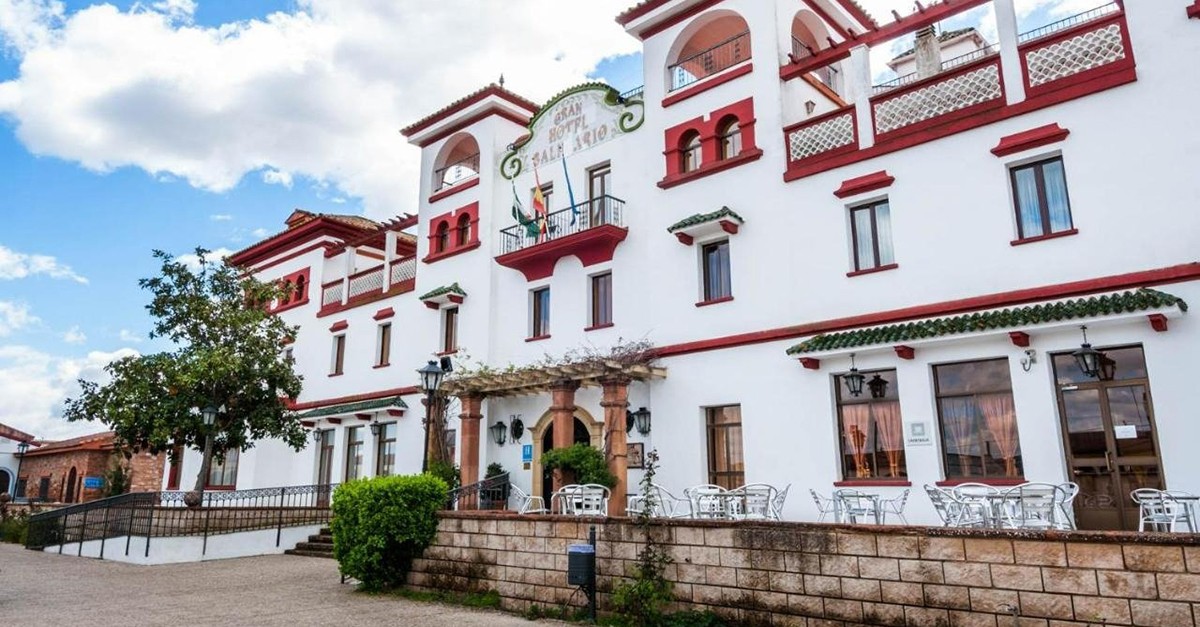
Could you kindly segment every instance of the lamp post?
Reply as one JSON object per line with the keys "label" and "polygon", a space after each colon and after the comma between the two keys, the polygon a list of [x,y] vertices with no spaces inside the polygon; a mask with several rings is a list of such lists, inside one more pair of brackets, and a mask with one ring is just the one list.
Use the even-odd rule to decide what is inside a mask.
{"label": "lamp post", "polygon": [[13,498],[15,503],[17,498],[25,496],[24,494],[27,490],[27,485],[21,492],[21,494],[17,494],[17,488],[20,487],[21,467],[23,463],[23,459],[29,448],[29,443],[24,441],[17,443],[18,464],[17,471],[17,475],[14,479]]}
{"label": "lamp post", "polygon": [[185,496],[185,501],[189,506],[196,507],[202,503],[204,490],[211,470],[212,448],[212,434],[217,416],[221,409],[211,403],[200,410],[203,424],[205,428],[205,442],[201,470],[197,479],[195,490],[196,496],[193,500],[194,504],[190,503]]}
{"label": "lamp post", "polygon": [[421,470],[424,474],[428,469],[429,435],[429,428],[432,416],[434,398],[445,374],[445,370],[440,367],[436,361],[430,360],[425,366],[417,370],[420,377],[420,385],[422,390],[426,395],[426,407],[424,423],[424,446],[422,466]]}

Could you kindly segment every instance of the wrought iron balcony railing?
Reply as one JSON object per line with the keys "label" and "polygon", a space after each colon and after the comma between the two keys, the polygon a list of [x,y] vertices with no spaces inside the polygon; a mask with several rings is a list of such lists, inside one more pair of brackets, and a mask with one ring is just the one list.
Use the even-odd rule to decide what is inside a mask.
{"label": "wrought iron balcony railing", "polygon": [[578,203],[574,209],[568,208],[551,213],[547,215],[544,233],[537,218],[527,225],[518,224],[501,230],[501,254],[506,254],[558,239],[605,225],[624,227],[623,219],[624,201],[608,195],[604,195]]}
{"label": "wrought iron balcony railing", "polygon": [[750,31],[746,31],[704,50],[679,61],[669,67],[671,86],[670,91],[678,90],[751,58]]}
{"label": "wrought iron balcony railing", "polygon": [[1018,37],[1018,42],[1022,44],[1072,27],[1090,21],[1116,13],[1121,10],[1118,2],[1111,2],[1096,8],[1077,14],[1068,17],[1022,33]]}
{"label": "wrought iron balcony railing", "polygon": [[436,192],[455,185],[463,181],[478,175],[480,164],[480,154],[476,153],[434,170],[434,191]]}

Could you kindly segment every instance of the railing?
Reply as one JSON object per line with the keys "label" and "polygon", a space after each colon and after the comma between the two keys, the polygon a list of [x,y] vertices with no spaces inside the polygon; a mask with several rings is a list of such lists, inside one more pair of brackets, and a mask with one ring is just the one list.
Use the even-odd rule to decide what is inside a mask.
{"label": "railing", "polygon": [[619,98],[623,101],[642,97],[644,93],[644,84],[626,91],[620,94]]}
{"label": "railing", "polygon": [[858,145],[856,131],[856,114],[853,105],[809,120],[785,130],[789,162],[795,162],[837,150],[855,150]]}
{"label": "railing", "polygon": [[[811,74],[826,86],[836,91],[834,80],[839,72],[832,64],[814,69]],[[810,58],[814,56],[809,47],[793,35],[792,40],[792,56],[795,61],[799,62]]]}
{"label": "railing", "polygon": [[604,225],[624,226],[623,221],[624,200],[605,195],[578,204],[574,209],[568,208],[548,214],[546,221],[546,234],[541,235],[537,218],[528,226],[518,224],[501,230],[501,254],[509,253]]}
{"label": "railing", "polygon": [[480,154],[476,153],[434,170],[435,192],[455,185],[463,181],[478,175],[480,162]]}
{"label": "railing", "polygon": [[329,523],[331,494],[336,485],[309,485],[234,491],[205,491],[198,507],[189,507],[185,504],[186,492],[176,491],[131,493],[35,514],[30,517],[26,548],[37,549],[58,545],[60,554],[65,544],[78,543],[78,554],[82,555],[84,541],[101,541],[100,554],[103,558],[105,540],[124,537],[123,549],[128,556],[134,537],[145,537],[144,550],[148,556],[151,537],[203,536],[206,551],[208,536],[253,530],[276,529],[276,547],[280,542],[283,528]]}
{"label": "railing", "polygon": [[989,61],[964,65],[954,70],[916,81],[907,87],[871,97],[871,103],[876,136],[902,130],[917,123],[937,118],[989,103],[999,106],[1003,105],[999,60],[994,58]]}
{"label": "railing", "polygon": [[[946,72],[994,54],[999,54],[999,45],[998,43],[942,61],[940,72]],[[871,86],[874,94],[879,95],[895,89],[921,80],[917,72],[912,72],[888,81]]]}
{"label": "railing", "polygon": [[750,33],[747,31],[736,35],[707,49],[679,61],[669,67],[671,82],[670,91],[675,91],[728,68],[750,58]]}
{"label": "railing", "polygon": [[1080,24],[1098,19],[1105,16],[1120,12],[1120,6],[1116,1],[1101,6],[1063,19],[1020,34],[1018,38],[1018,43],[1025,43]]}
{"label": "railing", "polygon": [[507,472],[451,491],[446,509],[455,510],[506,509],[510,490],[510,478]]}
{"label": "railing", "polygon": [[323,285],[322,292],[322,307],[340,303],[342,299],[343,289],[343,285],[342,281],[337,281],[333,283]]}
{"label": "railing", "polygon": [[379,266],[350,276],[348,298],[353,298],[374,291],[381,291],[383,286],[383,267]]}
{"label": "railing", "polygon": [[402,259],[394,260],[390,270],[391,274],[390,283],[393,287],[402,282],[415,279],[417,265],[415,256],[411,256]]}

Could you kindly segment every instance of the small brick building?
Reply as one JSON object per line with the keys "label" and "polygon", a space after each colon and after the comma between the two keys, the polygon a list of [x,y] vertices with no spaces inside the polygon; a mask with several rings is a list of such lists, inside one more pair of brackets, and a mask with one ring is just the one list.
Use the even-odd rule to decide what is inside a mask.
{"label": "small brick building", "polygon": [[[17,495],[53,502],[73,503],[90,501],[101,497],[104,493],[103,480],[118,459],[127,466],[131,492],[161,490],[166,455],[153,455],[144,452],[134,454],[126,461],[122,451],[117,448],[115,436],[112,432],[103,432],[60,441],[46,442],[26,453],[20,467]],[[88,478],[101,479],[97,487],[89,487]]]}

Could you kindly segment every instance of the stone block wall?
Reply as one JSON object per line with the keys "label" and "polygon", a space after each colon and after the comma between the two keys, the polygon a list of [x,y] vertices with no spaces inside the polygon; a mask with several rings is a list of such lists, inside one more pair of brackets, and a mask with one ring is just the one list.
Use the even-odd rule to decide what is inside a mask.
{"label": "stone block wall", "polygon": [[[686,521],[665,521],[653,531],[674,559],[666,574],[674,582],[677,607],[714,611],[741,625],[944,627],[1084,627],[1095,625],[1130,625],[1150,627],[1194,627],[1200,624],[1200,535],[1100,532],[1034,532],[756,522]],[[497,590],[506,609],[524,611],[531,605],[584,605],[583,595],[566,586],[566,546],[586,540],[589,524],[597,525],[597,555],[601,608],[607,607],[613,583],[631,570],[645,535],[629,519],[585,519],[557,516],[519,516],[479,512],[449,512],[442,514],[436,543],[414,565],[409,584],[417,589]]]}
{"label": "stone block wall", "polygon": [[127,462],[119,452],[107,450],[70,450],[40,455],[29,455],[20,465],[20,476],[26,480],[26,496],[38,498],[40,481],[44,477],[51,479],[47,501],[62,503],[67,492],[67,479],[72,468],[76,469],[76,493],[75,502],[86,502],[102,497],[104,490],[96,488],[83,488],[84,476],[105,477],[115,459],[121,459],[128,469],[132,492],[151,492],[161,490],[166,454],[153,455],[144,452],[134,454]]}

